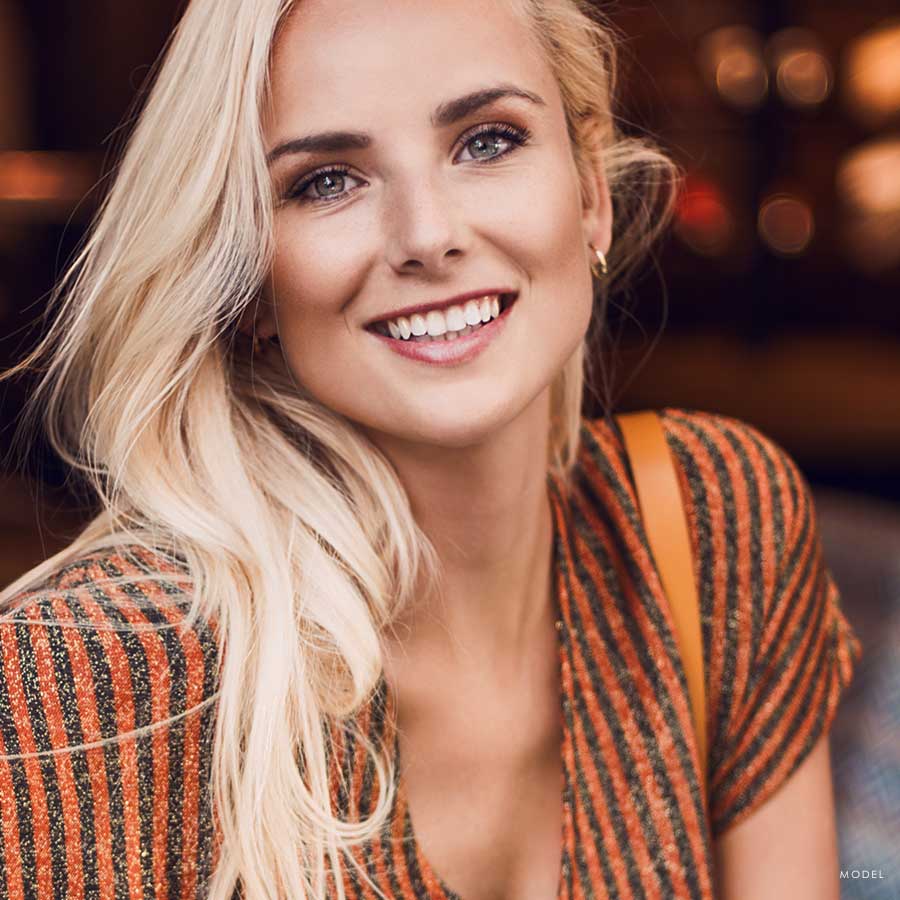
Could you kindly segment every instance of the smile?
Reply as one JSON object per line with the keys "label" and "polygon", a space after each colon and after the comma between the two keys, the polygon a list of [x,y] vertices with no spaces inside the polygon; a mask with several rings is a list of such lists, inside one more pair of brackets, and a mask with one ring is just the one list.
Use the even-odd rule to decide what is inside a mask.
{"label": "smile", "polygon": [[378,333],[395,340],[420,342],[443,341],[452,341],[478,330],[500,316],[514,301],[516,295],[496,293],[469,299],[463,303],[458,303],[443,309],[432,309],[428,311],[379,321],[370,326]]}
{"label": "smile", "polygon": [[439,366],[458,366],[474,360],[496,341],[505,328],[518,293],[491,293],[459,298],[438,309],[434,306],[418,311],[379,320],[370,324],[367,329],[391,351],[409,360]]}

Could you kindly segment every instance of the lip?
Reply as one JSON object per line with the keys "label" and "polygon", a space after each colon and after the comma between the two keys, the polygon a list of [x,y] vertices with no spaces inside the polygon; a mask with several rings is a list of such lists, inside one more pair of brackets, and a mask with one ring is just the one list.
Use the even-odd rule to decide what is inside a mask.
{"label": "lip", "polygon": [[402,317],[408,317],[414,314],[424,314],[433,310],[441,310],[473,300],[487,296],[500,295],[514,295],[518,293],[509,287],[501,288],[488,288],[472,291],[449,298],[404,307],[380,315],[366,322],[363,327],[370,331],[375,324]]}
{"label": "lip", "polygon": [[[372,336],[384,343],[393,352],[408,359],[439,366],[454,366],[466,363],[480,355],[502,332],[513,309],[517,304],[513,301],[503,309],[498,317],[483,325],[475,331],[450,341],[420,341],[395,339],[373,330],[368,331]],[[467,299],[483,296],[483,294],[467,295]]]}

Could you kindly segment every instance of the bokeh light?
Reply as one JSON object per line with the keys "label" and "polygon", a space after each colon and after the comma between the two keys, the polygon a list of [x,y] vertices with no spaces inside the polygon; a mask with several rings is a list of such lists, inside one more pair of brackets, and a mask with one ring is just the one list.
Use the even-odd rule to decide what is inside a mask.
{"label": "bokeh light", "polygon": [[817,36],[807,29],[789,28],[776,33],[769,41],[767,52],[771,68],[775,73],[775,82],[780,97],[787,104],[794,107],[814,107],[825,101],[830,94],[833,86],[833,71]]}
{"label": "bokeh light", "polygon": [[0,211],[5,206],[15,205],[17,209],[27,208],[49,210],[64,208],[69,210],[82,199],[90,189],[94,176],[93,167],[90,160],[75,154],[19,151],[0,152]]}
{"label": "bokeh light", "polygon": [[768,89],[768,75],[763,55],[763,44],[759,33],[747,26],[727,26],[718,29],[705,36],[700,45],[700,62],[708,80],[722,99],[728,104],[745,111],[750,111],[760,106],[765,99]]}
{"label": "bokeh light", "polygon": [[838,169],[836,181],[838,196],[847,211],[843,221],[844,237],[850,258],[862,269],[875,274],[900,264],[900,137],[871,141],[851,151],[842,161]]}
{"label": "bokeh light", "polygon": [[872,127],[877,127],[889,120],[900,116],[900,20],[893,19],[860,36],[848,48],[843,69],[843,93],[848,106],[860,120]]}
{"label": "bokeh light", "polygon": [[812,241],[815,230],[814,216],[808,204],[797,196],[786,193],[777,193],[769,196],[761,204],[758,219],[758,231],[761,239],[773,252],[781,256],[796,256],[804,253]]}
{"label": "bokeh light", "polygon": [[734,218],[718,186],[711,182],[694,176],[687,178],[676,209],[675,230],[681,240],[693,251],[704,256],[720,256],[730,248],[735,232]]}

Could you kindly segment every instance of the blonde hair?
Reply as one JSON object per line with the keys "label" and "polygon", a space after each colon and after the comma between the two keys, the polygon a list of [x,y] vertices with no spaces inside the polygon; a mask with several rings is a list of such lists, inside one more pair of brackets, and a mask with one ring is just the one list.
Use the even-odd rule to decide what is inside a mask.
{"label": "blonde hair", "polygon": [[[194,615],[216,618],[220,660],[211,784],[223,840],[208,897],[227,900],[239,882],[247,900],[325,897],[329,882],[341,898],[349,847],[375,836],[391,809],[394,775],[387,747],[367,746],[378,774],[378,794],[371,817],[354,823],[336,817],[328,785],[329,723],[352,727],[353,713],[370,698],[382,671],[381,633],[411,600],[416,585],[440,575],[435,553],[413,518],[404,489],[388,461],[348,421],[303,394],[280,361],[255,358],[237,334],[237,322],[258,297],[272,259],[273,210],[261,128],[273,42],[292,4],[289,0],[192,0],[176,32],[89,238],[55,292],[60,311],[37,349],[4,377],[42,365],[44,371],[31,400],[32,413],[43,404],[45,429],[55,450],[89,481],[102,511],[68,548],[11,585],[1,598],[5,603],[60,565],[89,551],[135,544],[184,562]],[[560,83],[575,160],[586,191],[593,165],[603,165],[617,206],[610,279],[622,279],[669,216],[674,186],[672,164],[651,146],[619,135],[611,108],[616,51],[611,32],[581,0],[515,0],[532,25]],[[585,349],[579,348],[554,384],[550,467],[565,476],[578,450]]]}

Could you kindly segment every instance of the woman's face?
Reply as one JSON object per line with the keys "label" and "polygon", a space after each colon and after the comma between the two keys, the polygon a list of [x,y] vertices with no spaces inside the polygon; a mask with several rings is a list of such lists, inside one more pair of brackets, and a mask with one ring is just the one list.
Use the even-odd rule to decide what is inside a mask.
{"label": "woman's face", "polygon": [[258,332],[277,333],[294,378],[316,399],[376,435],[446,447],[472,446],[515,418],[547,390],[586,333],[592,305],[588,241],[605,250],[609,242],[609,198],[601,174],[595,199],[583,205],[558,85],[521,15],[497,0],[301,0],[280,35],[273,60],[271,114],[263,126],[277,198],[275,258]]}

